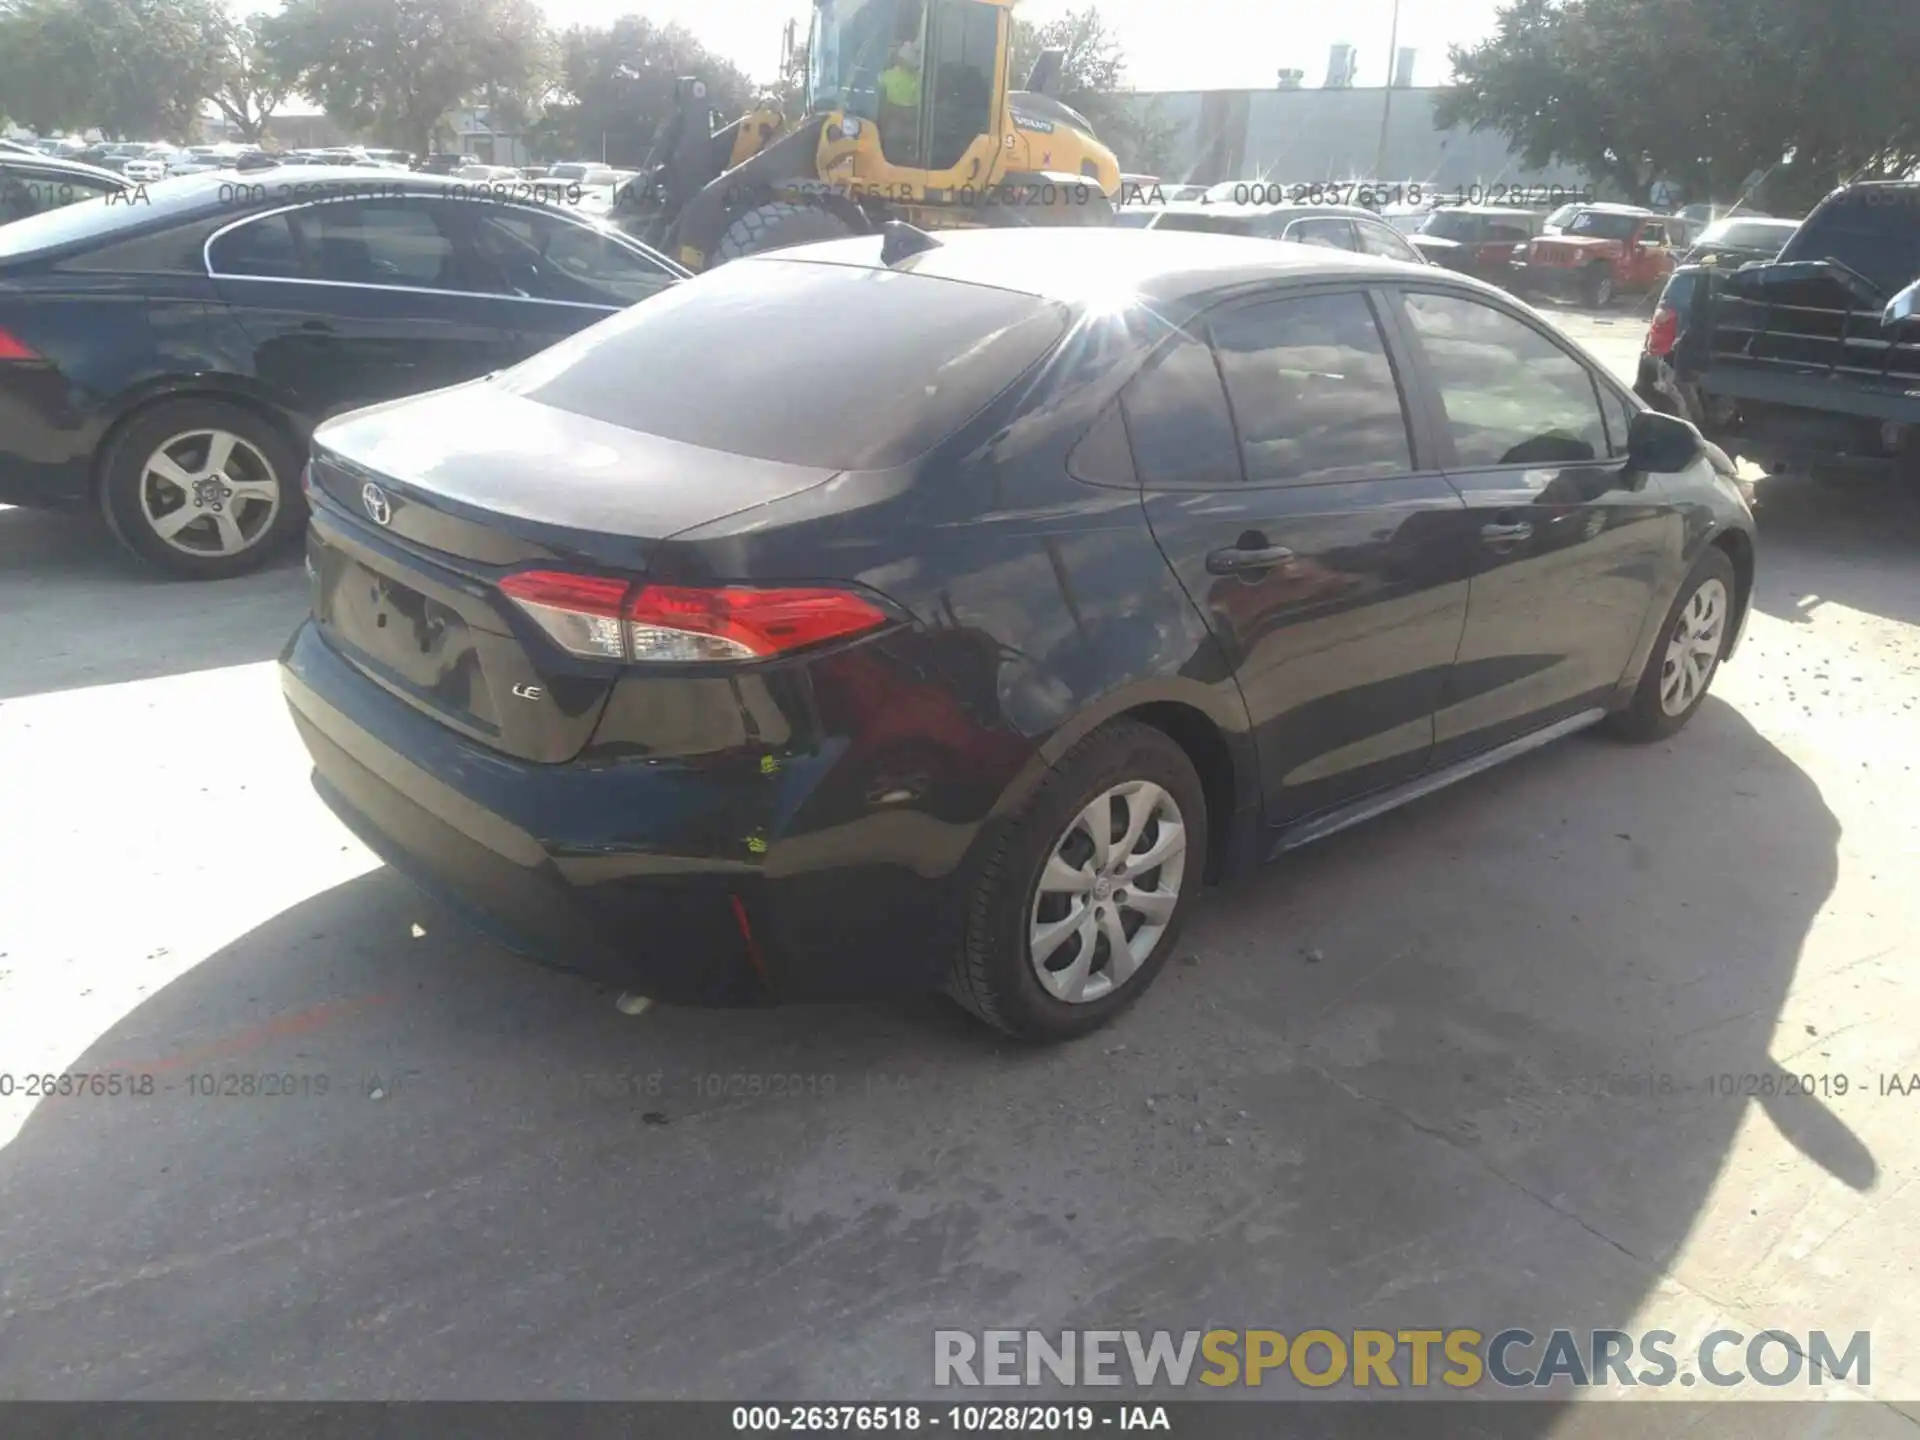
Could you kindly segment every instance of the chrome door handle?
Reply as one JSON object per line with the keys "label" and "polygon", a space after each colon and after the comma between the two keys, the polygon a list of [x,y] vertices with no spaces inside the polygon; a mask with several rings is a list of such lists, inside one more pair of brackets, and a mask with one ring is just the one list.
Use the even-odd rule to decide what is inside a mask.
{"label": "chrome door handle", "polygon": [[1232,547],[1213,551],[1207,555],[1206,566],[1210,574],[1226,576],[1271,568],[1294,558],[1294,552],[1283,546],[1270,546],[1259,548],[1244,548]]}
{"label": "chrome door handle", "polygon": [[1533,525],[1527,521],[1508,524],[1488,524],[1481,527],[1480,534],[1483,541],[1490,543],[1510,543],[1530,538],[1533,533]]}

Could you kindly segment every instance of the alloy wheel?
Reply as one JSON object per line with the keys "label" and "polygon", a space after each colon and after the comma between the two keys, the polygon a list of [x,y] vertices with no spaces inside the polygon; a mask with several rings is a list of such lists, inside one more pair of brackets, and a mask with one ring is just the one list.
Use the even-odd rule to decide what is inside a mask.
{"label": "alloy wheel", "polygon": [[1185,873],[1188,844],[1184,819],[1172,794],[1150,781],[1130,781],[1105,790],[1078,813],[1048,852],[1030,909],[1029,956],[1036,977],[1049,996],[1071,1005],[1101,1000],[1126,984],[1148,961],[1174,915]]}
{"label": "alloy wheel", "polygon": [[1663,711],[1670,716],[1683,715],[1706,689],[1719,658],[1726,625],[1728,602],[1727,590],[1719,578],[1709,578],[1696,589],[1683,607],[1674,625],[1664,659],[1660,683],[1660,700]]}
{"label": "alloy wheel", "polygon": [[222,429],[202,429],[178,434],[153,449],[141,472],[138,493],[142,515],[155,534],[169,546],[194,556],[235,555],[254,546],[270,531],[282,505],[281,483],[272,465],[260,450],[241,436]]}

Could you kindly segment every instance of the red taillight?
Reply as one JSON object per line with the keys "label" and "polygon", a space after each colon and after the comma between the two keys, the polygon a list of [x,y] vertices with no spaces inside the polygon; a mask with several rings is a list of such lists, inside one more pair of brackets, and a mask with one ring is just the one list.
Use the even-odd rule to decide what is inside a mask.
{"label": "red taillight", "polygon": [[1649,328],[1644,347],[1646,353],[1662,357],[1669,356],[1677,342],[1679,327],[1679,312],[1670,304],[1663,301],[1658,305]]}
{"label": "red taillight", "polygon": [[621,660],[627,658],[621,607],[632,585],[626,580],[543,571],[529,571],[510,576],[501,581],[501,589],[562,648],[582,657]]}
{"label": "red taillight", "polygon": [[854,593],[830,589],[759,589],[740,587],[701,589],[649,585],[637,593],[627,608],[633,659],[675,661],[736,660],[756,659],[862,632],[886,623],[887,615],[876,606]]}
{"label": "red taillight", "polygon": [[756,660],[877,628],[887,622],[887,613],[857,593],[825,588],[691,587],[631,584],[625,580],[533,570],[503,579],[501,589],[561,647],[580,657],[647,663],[688,663]]}
{"label": "red taillight", "polygon": [[0,362],[19,361],[39,361],[44,357],[4,328],[0,328]]}

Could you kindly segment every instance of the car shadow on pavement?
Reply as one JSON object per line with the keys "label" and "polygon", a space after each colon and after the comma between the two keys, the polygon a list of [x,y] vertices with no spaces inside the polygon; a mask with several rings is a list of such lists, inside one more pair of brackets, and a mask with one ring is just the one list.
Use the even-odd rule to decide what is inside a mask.
{"label": "car shadow on pavement", "polygon": [[1920,486],[1898,478],[1834,482],[1817,481],[1801,474],[1780,474],[1755,482],[1754,507],[1762,552],[1757,602],[1761,612],[1790,621],[1806,621],[1821,604],[1832,603],[1906,624],[1920,624],[1920,502]]}
{"label": "car shadow on pavement", "polygon": [[[74,1055],[65,1070],[154,1076],[152,1096],[43,1100],[0,1152],[1,1394],[27,1397],[931,1397],[934,1329],[1441,1327],[1689,1328],[1752,1271],[1790,1220],[1747,1193],[1745,1076],[1814,1070],[1830,1011],[1782,1019],[1809,925],[1835,883],[1838,827],[1811,780],[1728,705],[1712,699],[1682,738],[1643,749],[1578,738],[1328,841],[1209,901],[1153,991],[1111,1029],[1061,1049],[1018,1047],[937,1002],[763,1011],[619,1013],[606,990],[505,957],[382,869],[311,897],[208,958]],[[1876,1184],[1876,1161],[1822,1099],[1768,1102],[1794,1160],[1863,1190]],[[1767,1312],[1747,1327],[1805,1328],[1806,1315]]]}
{"label": "car shadow on pavement", "polygon": [[201,582],[174,580],[123,554],[102,521],[90,513],[63,513],[0,507],[0,651],[7,659],[0,671],[0,700],[95,685],[134,681],[270,659],[275,656],[308,608],[307,584],[298,547],[273,558],[261,572],[227,581]]}

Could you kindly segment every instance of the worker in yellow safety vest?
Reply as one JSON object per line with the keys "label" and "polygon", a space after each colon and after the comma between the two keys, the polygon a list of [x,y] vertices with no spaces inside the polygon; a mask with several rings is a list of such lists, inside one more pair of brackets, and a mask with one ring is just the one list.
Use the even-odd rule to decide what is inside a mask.
{"label": "worker in yellow safety vest", "polygon": [[921,57],[918,42],[908,39],[896,49],[892,65],[880,75],[881,133],[883,149],[891,155],[909,156],[917,132],[921,99]]}

